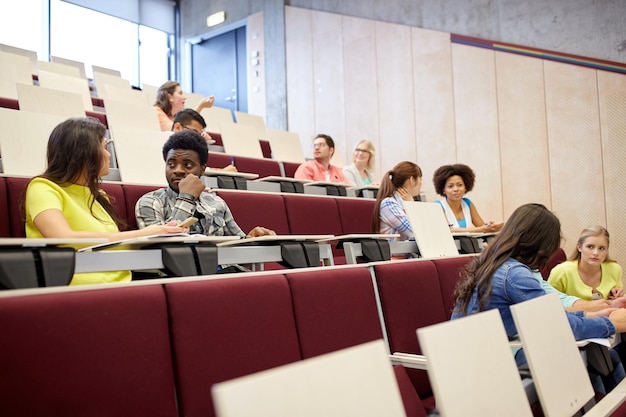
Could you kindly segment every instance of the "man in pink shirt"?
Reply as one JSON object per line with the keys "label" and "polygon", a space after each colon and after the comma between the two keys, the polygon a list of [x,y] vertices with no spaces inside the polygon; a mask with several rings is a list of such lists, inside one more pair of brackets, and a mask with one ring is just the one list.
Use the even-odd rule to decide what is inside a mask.
{"label": "man in pink shirt", "polygon": [[300,165],[293,176],[298,179],[309,179],[315,181],[320,181],[340,183],[348,183],[343,174],[342,169],[329,163],[334,153],[335,146],[333,140],[330,136],[323,134],[318,134],[313,143],[313,155],[315,159],[306,162]]}

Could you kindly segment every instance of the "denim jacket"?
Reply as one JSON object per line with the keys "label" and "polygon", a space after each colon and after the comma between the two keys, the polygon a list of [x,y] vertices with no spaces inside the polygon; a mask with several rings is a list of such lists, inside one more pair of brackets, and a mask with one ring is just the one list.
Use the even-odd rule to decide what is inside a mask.
{"label": "denim jacket", "polygon": [[[508,336],[513,338],[517,332],[509,306],[518,303],[541,296],[546,294],[529,267],[512,258],[508,258],[495,272],[493,277],[491,294],[486,303],[484,310],[498,308]],[[576,340],[591,338],[605,338],[614,334],[616,330],[611,321],[606,317],[586,318],[583,312],[566,313]],[[478,303],[477,290],[474,290],[468,308],[467,314],[478,312]],[[458,318],[463,315],[455,308],[452,319]]]}

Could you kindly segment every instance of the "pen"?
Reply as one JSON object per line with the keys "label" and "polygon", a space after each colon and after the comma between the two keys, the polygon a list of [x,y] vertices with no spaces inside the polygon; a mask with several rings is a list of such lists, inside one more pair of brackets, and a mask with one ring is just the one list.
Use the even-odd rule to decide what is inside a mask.
{"label": "pen", "polygon": [[234,156],[231,156],[230,159],[230,164],[234,166],[234,160],[235,160]]}

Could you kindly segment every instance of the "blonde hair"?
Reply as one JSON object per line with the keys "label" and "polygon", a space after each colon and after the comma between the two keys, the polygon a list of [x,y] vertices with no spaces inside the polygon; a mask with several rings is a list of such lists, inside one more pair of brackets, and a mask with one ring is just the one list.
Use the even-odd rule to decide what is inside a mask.
{"label": "blonde hair", "polygon": [[609,250],[610,238],[609,233],[605,227],[597,225],[583,229],[578,239],[576,247],[570,256],[569,260],[581,260],[581,254],[578,249],[578,246],[582,246],[587,238],[592,237],[596,237],[600,236],[605,238],[607,242],[607,249],[605,262],[615,262],[615,260],[611,259],[609,254]]}
{"label": "blonde hair", "polygon": [[362,144],[364,144],[368,151],[370,156],[366,167],[367,171],[372,171],[375,158],[375,150],[374,146],[372,142],[368,140],[360,140],[355,146],[353,152],[352,161],[355,162],[354,153],[360,146]]}

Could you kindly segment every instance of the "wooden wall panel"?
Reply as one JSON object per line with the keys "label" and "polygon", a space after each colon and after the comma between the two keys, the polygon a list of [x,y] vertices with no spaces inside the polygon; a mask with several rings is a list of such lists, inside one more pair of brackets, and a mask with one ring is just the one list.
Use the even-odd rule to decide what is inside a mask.
{"label": "wooden wall panel", "polygon": [[412,42],[413,73],[417,154],[417,161],[423,171],[424,179],[422,190],[426,195],[428,201],[433,201],[441,197],[435,193],[432,178],[434,171],[440,166],[456,159],[456,149],[452,73],[451,46],[449,33],[433,31],[424,29],[411,28]]}
{"label": "wooden wall panel", "polygon": [[380,128],[380,142],[386,145],[380,151],[380,166],[381,172],[385,172],[402,160],[417,161],[415,130],[415,120],[411,39],[411,29],[405,26],[380,22],[376,22],[376,58],[379,112]]}
{"label": "wooden wall panel", "polygon": [[494,52],[487,50],[453,43],[452,52],[456,130],[456,159],[441,163],[463,163],[468,165],[474,170],[476,177],[474,188],[467,196],[475,203],[483,220],[503,221],[500,150],[498,136],[497,96],[496,91],[495,62]]}
{"label": "wooden wall panel", "polygon": [[499,136],[501,152],[502,174],[502,194],[505,219],[520,205],[533,202],[551,207],[550,172],[547,139],[546,110],[542,60],[496,51],[496,70],[498,105]]}
{"label": "wooden wall panel", "polygon": [[373,143],[377,152],[375,156],[374,178],[378,179],[381,173],[380,166],[380,152],[383,151],[379,135],[377,74],[376,47],[376,34],[374,21],[350,17],[343,17],[344,73],[344,88],[346,112],[345,117],[346,135],[343,149],[347,164],[352,163],[352,153],[355,146],[360,140],[367,139]]}
{"label": "wooden wall panel", "polygon": [[[336,157],[342,157],[346,134],[345,127],[344,77],[343,64],[342,19],[340,15],[321,12],[312,12],[313,68],[314,80],[315,134],[323,133],[331,136],[336,142],[335,156],[331,162],[336,165],[343,165],[342,160]],[[306,99],[304,96],[299,99]]]}
{"label": "wooden wall panel", "polygon": [[567,253],[574,249],[578,235],[583,228],[589,225],[606,223],[603,173],[598,104],[598,93],[595,70],[545,60],[544,64],[551,187],[552,193],[552,208],[561,221],[565,247]]}
{"label": "wooden wall panel", "polygon": [[286,7],[286,48],[288,119],[288,130],[298,133],[303,146],[305,157],[312,157],[311,138],[315,133],[314,78],[312,56],[312,13],[308,10],[290,7]]}
{"label": "wooden wall panel", "polygon": [[602,71],[597,71],[603,167],[606,214],[607,219],[606,226],[611,236],[610,247],[610,255],[623,265],[626,260],[626,218],[624,214],[626,203],[623,182],[626,177],[626,76],[619,74]]}

